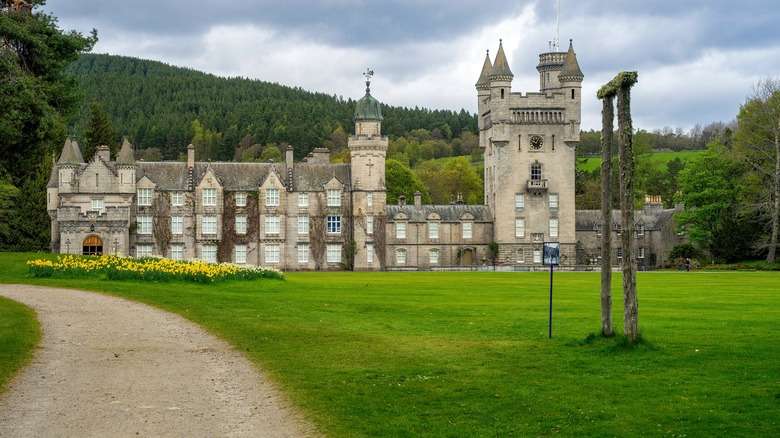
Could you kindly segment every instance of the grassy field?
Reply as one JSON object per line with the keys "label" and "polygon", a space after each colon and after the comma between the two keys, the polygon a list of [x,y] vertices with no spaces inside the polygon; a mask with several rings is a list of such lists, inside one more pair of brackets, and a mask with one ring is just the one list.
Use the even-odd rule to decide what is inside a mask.
{"label": "grassy field", "polygon": [[[286,281],[229,282],[215,286],[110,282],[98,279],[26,279],[24,261],[34,255],[0,254],[0,282],[42,284],[99,291],[142,301],[183,315],[221,336],[265,370],[320,429],[329,436],[628,436],[651,435],[682,436],[780,436],[780,274],[769,272],[663,272],[638,274],[640,328],[644,342],[632,348],[623,347],[619,336],[610,340],[594,335],[600,328],[599,273],[555,273],[553,339],[547,339],[549,273],[286,273]],[[622,297],[618,275],[614,276],[615,326],[622,330]]]}
{"label": "grassy field", "polygon": [[[650,154],[650,158],[651,162],[656,164],[656,166],[662,166],[666,169],[666,164],[670,161],[679,158],[684,163],[691,157],[700,152],[701,151],[682,151],[678,152],[654,152]],[[591,157],[593,158],[577,159],[577,168],[584,171],[591,172],[601,166],[601,157]]]}
{"label": "grassy field", "polygon": [[40,327],[37,321],[33,310],[15,301],[0,297],[0,393],[4,392],[8,380],[30,360],[33,351],[40,339]]}

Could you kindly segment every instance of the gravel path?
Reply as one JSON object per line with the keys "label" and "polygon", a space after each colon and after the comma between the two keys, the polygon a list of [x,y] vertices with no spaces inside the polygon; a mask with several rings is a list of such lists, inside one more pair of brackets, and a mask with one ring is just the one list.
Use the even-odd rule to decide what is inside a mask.
{"label": "gravel path", "polygon": [[8,391],[0,397],[0,437],[150,437],[173,436],[202,437],[294,437],[315,435],[314,428],[303,422],[276,391],[247,359],[233,350],[228,344],[181,317],[134,302],[89,292],[20,285],[0,285],[0,294],[36,309],[43,331],[42,341],[30,365],[12,381]]}

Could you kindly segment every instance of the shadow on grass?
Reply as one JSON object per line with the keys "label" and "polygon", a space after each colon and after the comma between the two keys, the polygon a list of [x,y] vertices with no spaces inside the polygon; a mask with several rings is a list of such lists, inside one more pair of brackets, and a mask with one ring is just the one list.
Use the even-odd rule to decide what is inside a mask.
{"label": "shadow on grass", "polygon": [[628,337],[621,333],[614,333],[610,336],[606,336],[602,333],[592,332],[586,336],[584,340],[572,344],[577,347],[591,347],[604,351],[608,350],[616,352],[645,351],[651,351],[656,349],[650,342],[645,339],[640,331],[635,341],[631,341]]}

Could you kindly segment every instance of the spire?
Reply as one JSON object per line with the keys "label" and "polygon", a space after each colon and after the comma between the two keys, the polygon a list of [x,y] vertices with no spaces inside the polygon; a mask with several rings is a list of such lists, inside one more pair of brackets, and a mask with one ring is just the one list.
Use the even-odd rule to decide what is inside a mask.
{"label": "spire", "polygon": [[573,49],[573,43],[570,38],[570,45],[561,71],[559,75],[560,80],[565,81],[565,80],[582,81],[584,75],[579,66],[576,55]]}
{"label": "spire", "polygon": [[68,137],[65,142],[62,153],[58,162],[58,164],[80,164],[85,163],[80,150],[75,138]]}
{"label": "spire", "polygon": [[132,147],[126,135],[125,136],[120,150],[116,158],[116,163],[119,165],[135,165],[136,163],[134,158],[133,151]]}
{"label": "spire", "polygon": [[499,77],[512,79],[514,75],[511,71],[503,49],[502,40],[500,40],[498,51],[494,62],[489,75],[490,79]]}
{"label": "spire", "polygon": [[485,89],[489,88],[489,80],[488,78],[491,72],[492,66],[489,55],[489,50],[487,50],[485,60],[478,80],[475,85],[479,89]]}

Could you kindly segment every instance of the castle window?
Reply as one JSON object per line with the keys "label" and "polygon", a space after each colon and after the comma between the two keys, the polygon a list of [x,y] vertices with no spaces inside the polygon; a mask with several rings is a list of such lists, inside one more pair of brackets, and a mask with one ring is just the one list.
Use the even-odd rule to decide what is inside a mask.
{"label": "castle window", "polygon": [[404,222],[397,222],[396,225],[396,238],[399,239],[405,239],[406,237],[406,223]]}
{"label": "castle window", "polygon": [[396,262],[398,265],[402,265],[406,264],[406,250],[402,249],[400,249],[396,251]]}
{"label": "castle window", "polygon": [[279,206],[279,189],[266,189],[266,200],[265,205],[269,207],[274,207]]}
{"label": "castle window", "polygon": [[247,216],[245,215],[237,215],[235,218],[235,228],[236,234],[243,235],[247,233]]}
{"label": "castle window", "polygon": [[549,236],[552,237],[558,237],[559,233],[559,222],[558,218],[550,218],[549,221]]}
{"label": "castle window", "polygon": [[524,263],[524,250],[521,248],[516,250],[515,259],[516,263]]}
{"label": "castle window", "polygon": [[531,164],[531,180],[537,180],[537,181],[542,179],[542,166],[539,162],[535,162]]}
{"label": "castle window", "polygon": [[183,216],[181,215],[172,215],[171,218],[172,224],[171,231],[172,235],[182,235],[183,233]]}
{"label": "castle window", "polygon": [[308,207],[308,193],[298,193],[298,206],[301,207]]}
{"label": "castle window", "polygon": [[241,207],[242,207],[246,206],[247,202],[247,193],[245,192],[237,192],[235,195],[235,202],[236,206]]}
{"label": "castle window", "polygon": [[104,211],[104,208],[103,199],[92,199],[91,202],[91,210],[97,212],[97,213],[102,215]]}
{"label": "castle window", "polygon": [[265,263],[280,263],[280,244],[265,244]]}
{"label": "castle window", "polygon": [[184,245],[181,243],[175,243],[171,245],[171,259],[175,261],[179,261],[183,260],[183,253]]}
{"label": "castle window", "polygon": [[327,244],[326,251],[326,259],[328,263],[337,263],[341,262],[341,255],[342,253],[341,248],[341,244]]}
{"label": "castle window", "polygon": [[367,215],[366,218],[366,234],[368,235],[372,235],[373,233],[374,223],[374,219],[373,215]]}
{"label": "castle window", "polygon": [[502,88],[500,93],[501,99],[504,99],[505,94],[505,90],[503,89]]}
{"label": "castle window", "polygon": [[373,203],[373,193],[367,193],[366,197],[367,207],[372,207]]}
{"label": "castle window", "polygon": [[472,238],[473,234],[472,225],[474,225],[470,222],[466,222],[462,223],[462,236],[464,239],[468,239]]}
{"label": "castle window", "polygon": [[437,222],[432,222],[428,224],[428,230],[429,238],[432,239],[438,239],[439,237],[439,223]]}
{"label": "castle window", "polygon": [[644,224],[640,223],[637,223],[635,229],[636,227],[636,232],[638,236],[644,236],[645,233]]}
{"label": "castle window", "polygon": [[138,258],[147,257],[152,255],[152,249],[153,245],[151,244],[138,244],[136,248],[136,257]]}
{"label": "castle window", "polygon": [[309,259],[309,244],[307,243],[299,243],[297,246],[297,250],[298,262],[301,263],[308,263]]}
{"label": "castle window", "polygon": [[216,188],[205,188],[202,192],[202,204],[205,206],[216,206]]}
{"label": "castle window", "polygon": [[207,215],[202,217],[202,235],[217,235],[217,217],[214,215]]}
{"label": "castle window", "polygon": [[623,252],[622,247],[617,247],[617,251],[616,251],[618,260],[619,259],[622,259],[623,255]]}
{"label": "castle window", "polygon": [[337,215],[328,215],[327,218],[327,234],[336,234],[341,233],[341,216]]}
{"label": "castle window", "polygon": [[300,234],[305,235],[309,233],[309,216],[306,214],[299,214],[297,223],[298,225],[298,234]]}
{"label": "castle window", "polygon": [[548,201],[549,209],[554,211],[558,210],[558,194],[554,193],[550,193],[548,196]]}
{"label": "castle window", "polygon": [[327,207],[337,207],[341,206],[341,191],[337,189],[327,189]]}
{"label": "castle window", "polygon": [[541,251],[539,248],[534,248],[533,253],[533,263],[538,264],[542,262]]}
{"label": "castle window", "polygon": [[217,263],[217,244],[203,244],[201,248],[201,258],[205,261],[209,263]]}
{"label": "castle window", "polygon": [[575,99],[575,91],[573,88],[571,91],[571,98],[574,99]]}
{"label": "castle window", "polygon": [[367,263],[372,263],[373,261],[373,255],[374,247],[372,243],[367,243],[366,246],[366,253]]}
{"label": "castle window", "polygon": [[639,247],[641,248],[638,248],[638,256],[637,254],[638,259],[644,259],[645,255],[645,252],[643,247]]}
{"label": "castle window", "polygon": [[183,201],[183,192],[172,192],[171,195],[171,202],[172,206],[176,207],[177,206],[183,206],[184,202]]}
{"label": "castle window", "polygon": [[235,263],[244,264],[246,263],[247,248],[247,244],[236,244],[235,247]]}
{"label": "castle window", "polygon": [[140,206],[152,206],[152,189],[148,188],[141,188],[137,190],[138,204]]}
{"label": "castle window", "polygon": [[280,234],[280,217],[276,215],[270,215],[265,217],[265,235],[276,235]]}
{"label": "castle window", "polygon": [[152,235],[152,216],[147,215],[137,216],[137,234],[142,235]]}
{"label": "castle window", "polygon": [[438,264],[439,254],[439,250],[435,249],[431,249],[428,254],[429,256],[429,263],[432,264]]}
{"label": "castle window", "polygon": [[516,193],[515,196],[515,210],[518,211],[522,211],[524,208],[524,194],[522,193]]}
{"label": "castle window", "polygon": [[523,238],[525,235],[525,227],[524,218],[516,218],[515,221],[515,234],[517,238]]}

